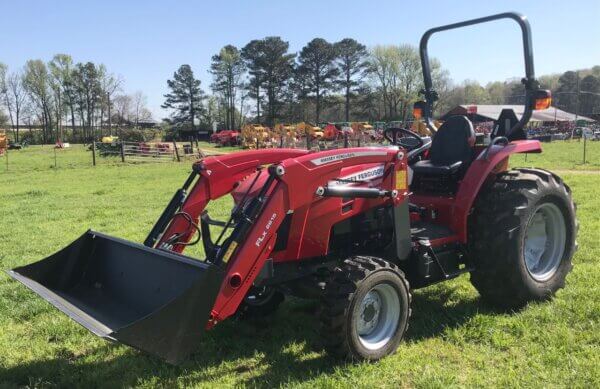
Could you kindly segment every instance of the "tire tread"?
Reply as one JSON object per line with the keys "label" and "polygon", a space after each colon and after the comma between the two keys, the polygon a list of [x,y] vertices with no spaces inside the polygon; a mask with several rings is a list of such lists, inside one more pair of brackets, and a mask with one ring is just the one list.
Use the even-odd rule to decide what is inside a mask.
{"label": "tire tread", "polygon": [[[567,205],[574,216],[576,207],[572,199],[570,188],[556,175],[543,169],[519,168],[498,175],[486,184],[476,200],[469,222],[469,249],[476,263],[476,268],[471,274],[471,282],[483,298],[497,305],[507,308],[519,308],[532,299],[520,277],[520,273],[516,271],[514,263],[508,263],[509,241],[519,237],[522,218],[528,213],[537,194],[542,189],[564,194],[568,201]],[[540,301],[552,297],[554,290],[547,290]],[[564,278],[558,281],[559,288],[564,287]],[[575,217],[575,235],[579,224]],[[572,269],[570,259],[566,274]]]}
{"label": "tire tread", "polygon": [[367,256],[353,256],[343,261],[342,265],[334,270],[334,274],[326,287],[322,300],[322,309],[319,316],[320,324],[320,332],[325,347],[329,354],[339,357],[359,360],[363,358],[352,350],[345,335],[347,318],[353,297],[361,282],[374,272],[386,270],[395,272],[404,285],[408,294],[408,316],[403,333],[408,327],[408,323],[412,312],[411,307],[412,296],[409,284],[403,272],[394,264],[379,258]]}

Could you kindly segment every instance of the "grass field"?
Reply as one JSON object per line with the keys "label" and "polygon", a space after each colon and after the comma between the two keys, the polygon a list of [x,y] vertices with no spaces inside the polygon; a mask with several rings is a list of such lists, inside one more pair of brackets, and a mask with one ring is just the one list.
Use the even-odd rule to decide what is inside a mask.
{"label": "grass field", "polygon": [[[0,156],[0,174],[7,171],[19,173],[22,172],[41,171],[45,171],[68,168],[84,168],[92,166],[92,152],[88,150],[88,146],[84,146],[80,144],[73,144],[71,147],[63,149],[54,149],[54,145],[30,146],[22,150],[8,151],[7,156]],[[220,154],[240,150],[235,147],[216,147],[216,145],[206,142],[198,142],[198,146],[208,155]],[[97,154],[96,162],[98,166],[113,166],[122,164],[120,156],[101,157]],[[183,146],[190,143],[179,142],[178,147],[181,153]],[[186,156],[180,153],[181,158],[185,163]],[[129,162],[126,166],[132,166]]]}
{"label": "grass field", "polygon": [[[313,301],[290,300],[272,317],[244,322],[225,321],[207,335],[201,349],[181,366],[171,366],[126,347],[110,344],[92,335],[2,272],[0,276],[0,387],[161,387],[184,386],[212,387],[216,386],[393,387],[499,386],[510,387],[600,387],[600,198],[597,194],[600,178],[600,142],[588,143],[591,164],[578,166],[578,143],[556,144],[545,146],[547,154],[516,158],[512,165],[529,166],[536,165],[561,170],[564,179],[573,189],[580,221],[579,250],[574,259],[575,268],[567,280],[567,285],[552,302],[531,305],[518,312],[498,312],[481,303],[467,276],[414,292],[413,316],[407,335],[396,354],[374,364],[345,364],[330,358],[320,349]],[[142,241],[174,191],[191,171],[189,163],[123,165],[116,161],[102,161],[101,165],[92,168],[89,154],[79,147],[60,151],[55,169],[52,148],[32,147],[10,154],[9,171],[0,165],[0,271],[41,259],[70,243],[89,228],[135,241]],[[210,214],[223,218],[230,209],[227,201],[214,204]],[[592,170],[584,173],[575,170]]]}
{"label": "grass field", "polygon": [[512,164],[516,166],[535,166],[548,169],[573,170],[583,170],[600,171],[600,142],[596,141],[587,141],[585,145],[586,149],[586,163],[583,165],[584,144],[583,140],[576,141],[557,141],[549,143],[542,143],[543,152],[540,154],[523,154],[514,156],[511,160]]}

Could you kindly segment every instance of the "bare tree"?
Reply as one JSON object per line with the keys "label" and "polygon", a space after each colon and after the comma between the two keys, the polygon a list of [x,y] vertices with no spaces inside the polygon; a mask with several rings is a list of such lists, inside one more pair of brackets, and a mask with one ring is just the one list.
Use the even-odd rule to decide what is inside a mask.
{"label": "bare tree", "polygon": [[13,127],[13,131],[15,131],[15,141],[19,142],[19,136],[20,124],[22,119],[21,115],[26,101],[27,96],[23,87],[22,74],[15,71],[14,73],[10,74],[6,82],[7,86],[7,105],[9,108],[11,118],[14,118]]}
{"label": "bare tree", "polygon": [[2,109],[0,109],[0,128],[3,128],[7,123],[8,122],[8,118]]}
{"label": "bare tree", "polygon": [[40,60],[30,60],[26,63],[23,80],[23,84],[29,95],[39,110],[39,116],[43,125],[43,142],[48,143],[52,124],[52,115],[51,111],[52,103],[52,94],[49,85],[49,77],[48,70],[45,63]]}
{"label": "bare tree", "polygon": [[[11,126],[14,126],[14,121],[11,113],[11,109],[10,102],[8,99],[7,73],[8,69],[8,66],[0,62],[0,108],[3,104],[5,106],[10,116]],[[0,111],[0,116],[1,114],[4,122],[7,118],[3,116],[4,112]]]}
{"label": "bare tree", "polygon": [[132,101],[131,96],[127,95],[117,95],[114,99],[114,104],[115,106],[117,123],[120,127],[127,123],[131,121],[131,113]]}
{"label": "bare tree", "polygon": [[142,91],[137,91],[132,95],[134,121],[136,128],[139,124],[139,120],[144,120],[144,116],[148,117],[147,116],[148,111],[146,107],[147,102],[147,98]]}
{"label": "bare tree", "polygon": [[100,97],[99,95],[100,127],[102,133],[102,127],[103,127],[105,112],[107,115],[110,135],[112,131],[111,113],[112,105],[112,97],[122,85],[122,79],[109,72],[108,71],[105,65],[101,64],[98,67],[99,89]]}
{"label": "bare tree", "polygon": [[139,122],[145,122],[152,121],[153,117],[151,112],[146,106],[142,106],[139,111]]}
{"label": "bare tree", "polygon": [[125,94],[113,96],[114,112],[112,115],[112,120],[120,127],[133,125],[138,126],[140,122],[148,121],[152,120],[152,112],[147,108],[146,103],[147,98],[140,90],[132,95]]}
{"label": "bare tree", "polygon": [[107,109],[108,125],[109,135],[112,135],[112,115],[113,99],[115,94],[120,90],[123,83],[123,80],[121,76],[117,76],[111,73],[105,73],[101,76],[101,86],[103,99],[105,103]]}

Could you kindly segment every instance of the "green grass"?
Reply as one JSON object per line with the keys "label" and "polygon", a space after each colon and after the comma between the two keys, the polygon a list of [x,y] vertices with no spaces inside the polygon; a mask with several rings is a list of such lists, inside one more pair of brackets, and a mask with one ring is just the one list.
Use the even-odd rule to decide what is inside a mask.
{"label": "green grass", "polygon": [[[0,156],[0,173],[9,172],[17,173],[35,171],[46,172],[59,169],[77,169],[91,167],[93,163],[92,152],[88,150],[88,146],[74,143],[71,147],[63,149],[54,149],[54,145],[33,146],[29,146],[21,150],[9,150],[6,156]],[[239,148],[233,147],[217,147],[213,144],[206,142],[198,142],[199,147],[208,155],[217,154],[221,154],[239,150]],[[96,162],[98,166],[113,166],[122,165],[121,158],[119,155],[105,157],[101,157],[98,152],[96,155]],[[183,146],[189,144],[189,142],[179,142],[180,154],[182,161],[186,161],[186,156],[181,154]],[[130,166],[137,163],[128,161],[125,166]],[[145,167],[149,164],[141,162]],[[192,161],[188,157],[187,161]]]}
{"label": "green grass", "polygon": [[[6,155],[0,158],[0,173],[11,172],[48,172],[58,168],[80,168],[87,167],[92,165],[92,153],[87,148],[82,145],[73,145],[69,148],[63,149],[54,149],[54,145],[44,145],[42,146],[28,146],[21,150],[9,150]],[[98,157],[98,164],[117,163],[117,158],[102,158]]]}
{"label": "green grass", "polygon": [[214,143],[204,142],[198,142],[198,145],[201,149],[210,153],[211,152],[224,153],[228,152],[239,151],[241,147],[233,146],[218,146]]}
{"label": "green grass", "polygon": [[[516,313],[497,312],[482,304],[466,276],[414,292],[413,315],[408,332],[397,353],[377,363],[347,364],[331,359],[320,349],[315,315],[316,303],[296,299],[288,302],[274,315],[265,319],[243,322],[226,321],[207,334],[200,350],[181,366],[171,366],[126,347],[108,343],[92,335],[2,272],[0,276],[0,387],[115,387],[132,386],[151,387],[278,386],[331,387],[438,387],[457,386],[600,387],[600,220],[599,175],[566,172],[561,175],[573,189],[580,221],[579,250],[574,259],[575,267],[564,288],[552,302],[531,305]],[[99,166],[91,167],[89,154],[78,147],[58,156],[66,158],[53,169],[53,149],[31,147],[9,155],[16,168],[7,172],[0,167],[0,267],[2,271],[38,260],[67,245],[90,227],[103,232],[135,241],[142,241],[174,191],[190,172],[190,163],[124,165],[116,161],[105,161]],[[574,165],[539,155],[541,165],[562,169],[579,169]],[[209,211],[222,219],[228,214],[229,202],[219,202]]]}
{"label": "green grass", "polygon": [[[19,151],[8,151],[8,158],[0,156],[0,172],[10,171],[14,172],[37,171],[48,171],[53,169],[76,168],[92,166],[92,153],[85,147],[81,145],[73,145],[69,148],[54,150],[53,145],[31,146]],[[566,170],[581,170],[600,171],[600,142],[588,141],[586,145],[586,163],[583,165],[583,141],[557,141],[542,144],[543,154],[523,154],[512,156],[511,161],[514,166],[534,166],[551,169]],[[218,147],[213,143],[199,142],[200,148],[209,154],[218,154],[239,151],[239,147]],[[97,164],[101,166],[110,165],[121,165],[120,157],[97,157]],[[187,142],[180,142],[178,146],[182,147]]]}
{"label": "green grass", "polygon": [[600,171],[600,142],[596,141],[587,141],[585,145],[586,149],[586,164],[583,163],[584,140],[575,140],[573,141],[556,141],[549,143],[542,143],[543,152],[540,154],[522,154],[511,157],[511,163],[516,166],[539,167],[541,168],[567,170],[591,170]]}

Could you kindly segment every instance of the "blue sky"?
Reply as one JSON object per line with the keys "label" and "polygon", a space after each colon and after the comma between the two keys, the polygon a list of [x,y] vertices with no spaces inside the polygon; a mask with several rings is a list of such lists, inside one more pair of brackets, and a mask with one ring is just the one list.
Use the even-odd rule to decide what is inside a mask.
{"label": "blue sky", "polygon": [[[0,0],[0,60],[14,70],[22,66],[27,59],[37,58],[48,60],[56,53],[69,53],[77,61],[92,61],[106,64],[109,69],[125,78],[125,92],[141,90],[148,96],[149,106],[158,119],[167,115],[160,108],[166,88],[166,81],[182,63],[190,64],[206,90],[211,81],[208,71],[211,56],[226,44],[243,45],[252,39],[278,34],[289,42],[292,53],[299,51],[305,43],[318,36],[333,42],[349,36],[367,45],[408,43],[416,46],[426,28],[513,9],[527,15],[532,25],[536,75],[600,65],[600,0],[540,1],[536,0],[506,1],[397,1],[305,0],[296,2],[280,0],[216,1],[70,1],[28,1]],[[523,75],[521,44],[518,30],[513,22],[506,21],[433,36],[430,45],[430,55],[439,58],[457,83],[467,78],[485,82]]]}

